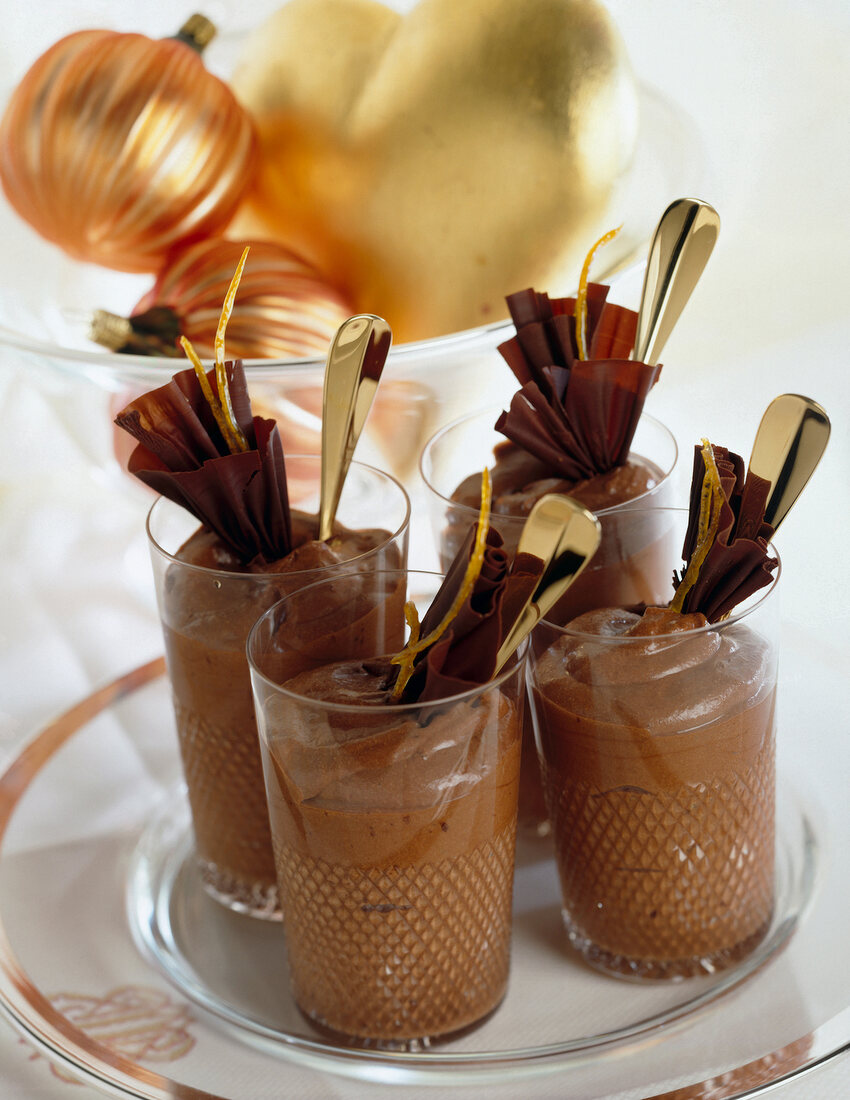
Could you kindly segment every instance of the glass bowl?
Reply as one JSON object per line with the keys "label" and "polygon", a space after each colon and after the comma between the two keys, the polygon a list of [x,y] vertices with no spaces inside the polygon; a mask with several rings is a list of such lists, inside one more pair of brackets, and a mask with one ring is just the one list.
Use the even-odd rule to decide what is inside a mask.
{"label": "glass bowl", "polygon": [[[0,279],[0,356],[5,366],[18,367],[28,378],[38,372],[68,418],[80,414],[69,409],[79,400],[89,412],[94,402],[105,406],[110,418],[136,393],[164,384],[183,365],[178,359],[124,355],[102,350],[87,337],[93,310],[101,308],[125,316],[152,284],[153,276],[124,274],[72,260],[21,220],[0,194],[0,227],[6,260]],[[517,384],[495,348],[513,333],[511,322],[504,321],[393,348],[367,429],[358,449],[358,459],[388,469],[410,489],[416,484],[416,460],[426,440],[443,424],[484,403],[507,403]],[[634,163],[617,188],[605,225],[624,224],[621,234],[599,255],[592,278],[612,284],[612,299],[633,307],[638,303],[646,248],[656,221],[670,200],[699,190],[704,172],[702,152],[694,124],[676,105],[643,84],[640,88],[641,131]],[[258,412],[278,418],[286,448],[302,452],[318,452],[324,356],[310,359],[245,361],[250,387]],[[237,29],[215,38],[206,55],[210,70],[224,76],[230,70],[245,32]],[[128,455],[131,444],[121,432],[100,441],[96,449],[88,438],[81,441],[98,465],[114,469]],[[543,287],[554,294],[571,293],[573,286]]]}

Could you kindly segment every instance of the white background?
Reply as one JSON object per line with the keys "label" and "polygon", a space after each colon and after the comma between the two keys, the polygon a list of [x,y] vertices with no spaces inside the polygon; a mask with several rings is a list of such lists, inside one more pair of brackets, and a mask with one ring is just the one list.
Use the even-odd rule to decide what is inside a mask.
{"label": "white background", "polygon": [[[702,435],[747,453],[761,413],[770,399],[781,392],[803,392],[821,401],[833,419],[833,436],[824,461],[779,537],[784,569],[783,613],[786,631],[826,653],[831,669],[848,669],[847,630],[850,372],[848,172],[850,7],[844,0],[689,0],[609,0],[640,78],[675,100],[692,118],[703,143],[707,169],[703,194],[722,213],[721,239],[692,303],[664,351],[664,377],[647,407],[674,429],[687,462],[691,444]],[[85,407],[65,404],[60,385],[28,374],[0,352],[0,747],[10,748],[44,721],[99,685],[161,651],[142,531],[146,497],[92,465],[92,453],[108,453],[109,435],[99,398],[88,392]],[[0,41],[2,84],[9,88],[40,51],[69,29],[98,25],[168,34],[190,9],[152,0],[141,4],[52,0],[26,5],[5,0]],[[46,1073],[44,1063],[29,1063],[11,1032],[0,1026],[0,1095],[11,1100],[90,1095],[87,1089],[62,1084]],[[783,1100],[837,1100],[850,1094],[850,1062],[847,1058],[775,1092]],[[343,1082],[295,1071],[280,1095],[348,1096]],[[224,28],[253,24],[276,4],[228,5],[218,2],[203,9]],[[23,254],[4,259],[0,249],[0,294],[18,278],[37,278]],[[847,702],[834,682],[825,687],[835,695],[834,720],[850,735]],[[818,729],[793,730],[817,751]],[[541,1095],[561,1096],[556,1078]]]}

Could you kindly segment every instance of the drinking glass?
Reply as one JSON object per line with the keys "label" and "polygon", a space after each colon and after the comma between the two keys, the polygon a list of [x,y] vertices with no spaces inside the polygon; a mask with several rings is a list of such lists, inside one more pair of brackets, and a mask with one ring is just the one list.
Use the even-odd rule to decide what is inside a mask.
{"label": "drinking glass", "polygon": [[[194,516],[165,498],[158,499],[149,513],[148,534],[183,768],[192,815],[199,867],[206,891],[228,907],[258,917],[280,917],[262,771],[245,645],[250,629],[263,612],[286,593],[320,578],[402,566],[406,563],[409,516],[409,500],[400,484],[383,472],[353,462],[338,509],[338,521],[349,529],[375,528],[367,549],[342,562],[280,572],[235,572],[181,561],[180,549],[199,526]],[[318,505],[320,462],[319,456],[291,456],[287,461],[290,506],[314,514]]]}
{"label": "drinking glass", "polygon": [[[371,695],[339,695],[339,684],[361,680],[372,659],[402,649],[405,600],[436,588],[439,577],[430,573],[387,571],[314,584],[289,595],[264,614],[251,633],[248,644],[293,990],[298,1007],[317,1027],[359,1045],[410,1051],[460,1033],[483,1021],[502,1002],[508,977],[523,692],[523,657],[514,658],[493,681],[449,698],[421,703],[390,703]],[[292,679],[292,669],[314,668]],[[349,662],[345,678],[338,662]]]}
{"label": "drinking glass", "polygon": [[627,611],[584,616],[563,627],[543,621],[532,636],[528,675],[531,711],[562,890],[564,919],[571,942],[591,964],[613,973],[640,978],[680,978],[725,968],[747,955],[766,934],[774,905],[775,815],[775,712],[777,677],[779,568],[770,584],[722,622],[674,633],[640,636],[603,633],[602,619],[630,621]]}

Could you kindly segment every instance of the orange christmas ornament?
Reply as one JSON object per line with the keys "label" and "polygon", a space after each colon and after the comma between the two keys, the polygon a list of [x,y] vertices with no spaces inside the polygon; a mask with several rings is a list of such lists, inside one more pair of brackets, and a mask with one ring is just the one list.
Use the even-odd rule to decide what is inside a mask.
{"label": "orange christmas ornament", "polygon": [[58,41],[35,62],[13,93],[0,125],[0,181],[13,208],[44,237],[75,258],[124,271],[155,272],[175,245],[220,231],[232,216],[251,178],[255,161],[255,136],[250,118],[226,85],[205,69],[200,54],[216,30],[204,16],[192,16],[175,38],[154,40],[140,34],[98,30],[79,31]]}
{"label": "orange christmas ornament", "polygon": [[326,283],[313,267],[285,247],[266,241],[234,241],[213,237],[171,254],[152,288],[142,298],[127,319],[101,310],[95,313],[92,324],[92,339],[116,351],[134,354],[184,356],[177,340],[184,335],[202,357],[214,357],[216,331],[223,301],[245,245],[250,247],[227,331],[227,347],[230,358],[268,358],[285,359],[324,356],[340,324],[356,311],[340,292]]}

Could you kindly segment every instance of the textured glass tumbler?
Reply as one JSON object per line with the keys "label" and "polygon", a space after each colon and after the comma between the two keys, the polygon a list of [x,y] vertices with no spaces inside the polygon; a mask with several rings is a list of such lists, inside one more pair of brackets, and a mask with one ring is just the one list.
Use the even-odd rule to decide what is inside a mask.
{"label": "textured glass tumbler", "polygon": [[[664,425],[645,414],[638,425],[631,453],[658,472],[657,484],[638,498],[596,512],[602,527],[601,545],[583,572],[547,617],[560,625],[583,612],[598,607],[657,603],[670,588],[671,562],[676,549],[672,541],[673,512],[668,508],[674,494],[673,473],[677,457],[676,441]],[[493,408],[458,419],[433,436],[423,452],[420,469],[427,487],[431,520],[443,569],[447,567],[478,513],[474,508],[451,501],[451,495],[465,476],[493,463],[493,448],[506,439],[493,428],[500,410]],[[526,835],[547,835],[549,826],[534,742],[527,709],[519,803],[519,829]],[[515,507],[517,511],[493,513],[491,523],[499,530],[510,553],[516,550],[529,507],[518,500],[504,503],[503,508]]]}
{"label": "textured glass tumbler", "polygon": [[576,624],[561,628],[544,621],[534,632],[528,674],[530,702],[563,895],[563,913],[570,940],[589,962],[606,971],[639,978],[679,978],[720,970],[746,956],[767,933],[773,912],[775,848],[775,715],[778,626],[777,576],[747,607],[717,625],[672,634],[636,637],[579,633]]}
{"label": "textured glass tumbler", "polygon": [[[358,1046],[410,1051],[470,1029],[496,1009],[505,994],[508,977],[524,662],[515,660],[494,682],[446,700],[409,705],[330,703],[321,681],[336,678],[322,663],[344,660],[359,649],[358,631],[349,624],[371,605],[375,621],[385,621],[388,648],[374,650],[374,656],[399,649],[408,584],[414,593],[436,589],[435,575],[411,572],[359,575],[348,591],[324,582],[292,594],[264,615],[250,635],[249,649],[294,998],[303,1014],[319,1028]],[[312,696],[303,677],[289,688],[284,677],[306,648],[319,670]]]}
{"label": "textured glass tumbler", "polygon": [[[316,568],[297,568],[281,573],[239,573],[190,564],[179,559],[180,548],[199,527],[196,518],[166,499],[157,500],[149,514],[148,533],[184,774],[188,792],[200,871],[206,891],[230,908],[258,917],[279,918],[276,882],[262,769],[245,647],[249,631],[261,614],[284,594],[320,578],[364,570],[398,567],[406,562],[409,515],[408,499],[398,482],[382,472],[353,463],[343,494],[337,519],[346,527],[383,529],[370,550],[348,560]],[[291,506],[313,513],[317,507],[320,461],[317,456],[292,456],[287,462]]]}
{"label": "textured glass tumbler", "polygon": [[[674,437],[664,425],[644,413],[635,432],[630,458],[640,460],[656,474],[656,484],[637,498],[596,511],[602,525],[602,539],[598,551],[551,615],[552,621],[563,623],[584,611],[601,606],[630,605],[655,599],[660,586],[670,584],[666,548],[657,544],[666,531],[620,518],[624,512],[640,507],[647,516],[650,510],[670,507],[673,495],[672,476],[678,453]],[[419,468],[427,488],[431,519],[442,567],[447,568],[471,526],[477,520],[478,508],[452,501],[452,494],[466,477],[494,464],[493,448],[508,441],[493,428],[501,409],[492,408],[458,419],[435,434],[423,450]],[[515,551],[530,507],[528,500],[505,500],[491,516],[491,524],[499,531],[510,554]]]}

